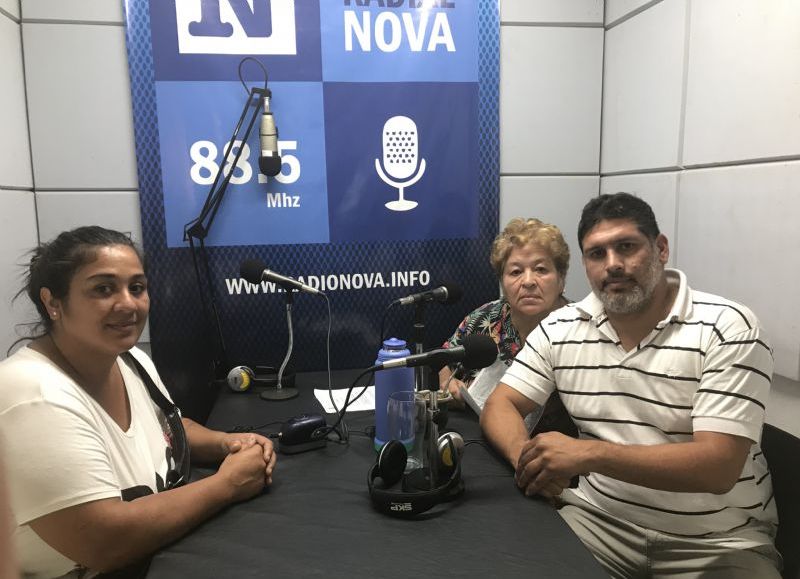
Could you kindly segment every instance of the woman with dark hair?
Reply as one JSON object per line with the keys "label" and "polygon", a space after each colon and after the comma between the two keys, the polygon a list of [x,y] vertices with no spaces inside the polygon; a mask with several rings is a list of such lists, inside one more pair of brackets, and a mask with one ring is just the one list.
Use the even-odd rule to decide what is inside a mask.
{"label": "woman with dark hair", "polygon": [[[257,433],[229,434],[213,431],[179,415],[151,360],[135,346],[146,323],[150,301],[141,255],[127,235],[92,225],[65,232],[34,250],[24,290],[40,314],[39,331],[28,344],[0,363],[0,435],[5,441],[5,455],[12,512],[17,525],[14,533],[19,566],[26,577],[85,576],[124,568],[129,575],[143,572],[147,555],[173,541],[228,504],[255,496],[270,482],[276,458],[270,441]],[[200,462],[221,463],[216,473],[195,483],[184,484],[188,466],[188,450]]]}

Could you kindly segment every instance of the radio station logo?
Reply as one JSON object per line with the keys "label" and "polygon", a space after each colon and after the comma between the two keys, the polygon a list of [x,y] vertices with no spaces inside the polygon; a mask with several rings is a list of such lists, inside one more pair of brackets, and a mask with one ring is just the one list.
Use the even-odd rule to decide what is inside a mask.
{"label": "radio station logo", "polygon": [[417,125],[411,118],[404,116],[395,116],[388,119],[383,126],[382,135],[382,160],[375,158],[375,168],[378,175],[384,183],[398,189],[399,198],[385,203],[386,207],[393,211],[408,211],[413,209],[419,204],[415,201],[405,199],[405,189],[417,183],[424,173],[426,168],[426,160],[419,158],[419,142]]}
{"label": "radio station logo", "polygon": [[176,20],[179,54],[212,54],[297,55],[295,0],[175,0]]}

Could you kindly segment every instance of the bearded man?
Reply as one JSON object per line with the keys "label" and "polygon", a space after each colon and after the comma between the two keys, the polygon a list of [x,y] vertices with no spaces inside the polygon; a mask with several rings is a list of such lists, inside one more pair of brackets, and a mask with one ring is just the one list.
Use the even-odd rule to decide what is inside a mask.
{"label": "bearded man", "polygon": [[[565,520],[613,577],[779,578],[780,557],[774,546],[777,518],[768,466],[759,445],[773,369],[772,350],[757,319],[749,309],[727,299],[690,289],[683,272],[665,268],[670,248],[649,205],[634,195],[620,193],[595,197],[583,209],[578,231],[579,246],[592,293],[583,300],[552,312],[533,332],[485,406],[480,421],[486,437],[516,470],[515,483],[527,496],[540,495],[554,500]],[[542,404],[556,390],[579,431],[578,440],[553,431],[528,439],[522,418]],[[577,489],[566,488],[575,475],[580,475]]]}

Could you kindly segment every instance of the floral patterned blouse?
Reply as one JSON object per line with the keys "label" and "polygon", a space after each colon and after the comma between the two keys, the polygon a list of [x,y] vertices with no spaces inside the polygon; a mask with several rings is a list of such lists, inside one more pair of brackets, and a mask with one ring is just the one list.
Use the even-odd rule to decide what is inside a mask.
{"label": "floral patterned blouse", "polygon": [[[484,304],[466,316],[454,333],[444,344],[444,349],[461,345],[465,336],[475,334],[482,334],[490,336],[498,346],[498,356],[509,366],[523,345],[521,337],[512,323],[510,306],[504,298]],[[477,373],[477,369],[468,373],[465,378],[468,381],[473,379]]]}

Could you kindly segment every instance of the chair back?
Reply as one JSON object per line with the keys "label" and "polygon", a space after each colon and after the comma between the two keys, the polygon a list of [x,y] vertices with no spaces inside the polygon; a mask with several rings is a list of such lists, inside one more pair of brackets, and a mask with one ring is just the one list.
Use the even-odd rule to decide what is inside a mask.
{"label": "chair back", "polygon": [[782,574],[783,579],[800,579],[800,439],[769,424],[764,424],[761,445],[770,469],[779,522],[776,545],[784,560],[784,568]]}

